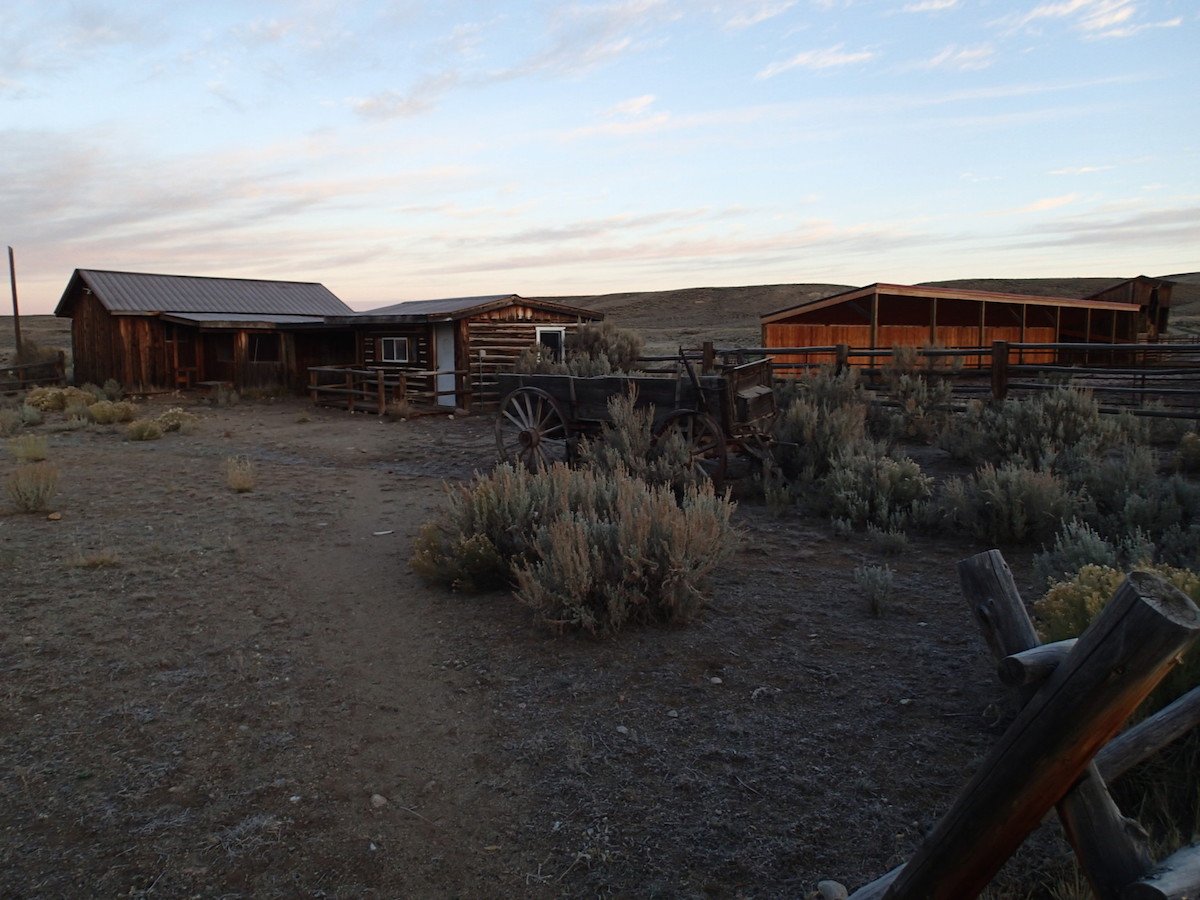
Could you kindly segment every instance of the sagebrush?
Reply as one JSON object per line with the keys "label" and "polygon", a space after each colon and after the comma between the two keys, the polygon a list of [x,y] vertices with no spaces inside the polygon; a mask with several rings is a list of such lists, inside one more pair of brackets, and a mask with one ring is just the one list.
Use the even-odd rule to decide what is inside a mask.
{"label": "sagebrush", "polygon": [[20,512],[34,512],[46,510],[57,489],[59,472],[56,466],[47,462],[35,462],[19,466],[7,475],[5,487],[10,500]]}

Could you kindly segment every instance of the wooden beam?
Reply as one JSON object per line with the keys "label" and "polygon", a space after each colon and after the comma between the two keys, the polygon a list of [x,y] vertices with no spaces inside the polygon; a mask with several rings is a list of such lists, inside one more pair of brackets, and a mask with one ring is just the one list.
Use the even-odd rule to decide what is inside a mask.
{"label": "wooden beam", "polygon": [[876,291],[872,293],[870,312],[870,349],[877,349],[879,321],[879,293]]}
{"label": "wooden beam", "polygon": [[930,330],[929,343],[932,347],[937,344],[937,321],[938,299],[935,297],[931,299],[930,314]]}
{"label": "wooden beam", "polygon": [[1034,647],[1016,654],[1011,654],[1001,659],[997,667],[998,675],[1002,683],[1014,687],[1037,685],[1046,680],[1067,656],[1078,640],[1073,638],[1053,643]]}
{"label": "wooden beam", "polygon": [[1031,699],[948,811],[892,884],[888,895],[897,898],[958,898],[976,896],[1050,809],[1087,770],[1089,761],[1200,635],[1200,612],[1186,595],[1156,576],[1134,571],[1084,633],[1069,658]]}
{"label": "wooden beam", "polygon": [[1127,887],[1122,894],[1122,900],[1195,900],[1200,894],[1200,845],[1192,845],[1173,854],[1145,878]]}
{"label": "wooden beam", "polygon": [[1096,765],[1106,781],[1111,782],[1139,763],[1190,731],[1200,724],[1200,687],[1196,687],[1156,713],[1123,732],[1110,742],[1097,754]]}

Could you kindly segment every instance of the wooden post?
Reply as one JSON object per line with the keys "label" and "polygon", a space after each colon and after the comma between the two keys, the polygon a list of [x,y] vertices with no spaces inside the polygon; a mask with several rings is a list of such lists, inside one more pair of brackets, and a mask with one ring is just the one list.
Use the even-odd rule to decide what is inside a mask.
{"label": "wooden post", "polygon": [[318,373],[310,368],[309,373],[309,388],[310,398],[313,404],[317,406],[318,400],[318,392],[317,388],[318,384]]}
{"label": "wooden post", "polygon": [[355,407],[355,402],[353,372],[349,368],[346,372],[345,386],[347,390],[347,402],[349,411],[353,411]]}
{"label": "wooden post", "polygon": [[382,416],[386,413],[387,402],[385,381],[384,370],[380,368],[376,370],[377,384],[377,393],[378,415]]}
{"label": "wooden post", "polygon": [[[985,345],[986,337],[986,301],[980,300],[980,308],[978,330],[978,341],[977,346],[982,347]],[[982,366],[982,358],[979,358],[979,365]]]}
{"label": "wooden post", "polygon": [[937,318],[938,300],[935,296],[931,301],[930,326],[929,342],[930,346],[936,346],[937,342]]}
{"label": "wooden post", "polygon": [[1090,761],[1200,634],[1200,612],[1185,595],[1154,575],[1137,572],[1130,575],[1083,635],[1067,660],[1030,700],[953,805],[892,884],[889,895],[898,898],[963,898],[977,895],[1042,818],[1087,769]]}
{"label": "wooden post", "polygon": [[16,358],[20,362],[22,350],[22,339],[20,327],[20,319],[15,271],[14,251],[12,247],[8,246],[8,253],[13,314]]}
{"label": "wooden post", "polygon": [[998,401],[1003,400],[1007,397],[1008,383],[1009,344],[1004,341],[995,341],[992,345],[992,364],[991,375],[992,399]]}
{"label": "wooden post", "polygon": [[1095,761],[1098,769],[1106,781],[1111,782],[1133,767],[1200,724],[1200,687],[1196,687],[1153,715],[1143,720],[1119,735],[1098,753]]}
{"label": "wooden post", "polygon": [[1200,845],[1195,845],[1179,850],[1137,883],[1129,885],[1122,894],[1122,900],[1189,900],[1200,895]]}
{"label": "wooden post", "polygon": [[870,325],[869,329],[870,337],[870,349],[874,351],[877,347],[879,322],[879,293],[876,289],[872,295],[870,311]]}
{"label": "wooden post", "polygon": [[702,343],[702,373],[707,374],[711,373],[715,367],[715,353],[714,344],[711,340],[707,340]]}
{"label": "wooden post", "polygon": [[835,351],[835,368],[836,374],[843,374],[849,366],[849,354],[850,348],[848,344],[837,344]]}

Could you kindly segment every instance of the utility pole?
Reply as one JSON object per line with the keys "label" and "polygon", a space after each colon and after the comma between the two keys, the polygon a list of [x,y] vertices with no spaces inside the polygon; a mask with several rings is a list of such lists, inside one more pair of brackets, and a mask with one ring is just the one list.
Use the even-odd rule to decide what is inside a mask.
{"label": "utility pole", "polygon": [[14,252],[12,247],[8,246],[8,253],[12,299],[16,356],[19,361],[22,351],[22,343],[16,279],[15,272]]}

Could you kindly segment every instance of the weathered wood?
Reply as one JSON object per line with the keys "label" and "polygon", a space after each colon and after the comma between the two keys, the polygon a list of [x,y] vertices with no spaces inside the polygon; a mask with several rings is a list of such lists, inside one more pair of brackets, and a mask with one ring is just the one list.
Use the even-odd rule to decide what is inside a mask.
{"label": "weathered wood", "polygon": [[1200,687],[1196,687],[1156,713],[1133,726],[1108,743],[1097,755],[1095,762],[1105,780],[1111,782],[1136,765],[1159,751],[1200,724]]}
{"label": "weathered wood", "polygon": [[991,368],[991,376],[992,396],[994,400],[1003,400],[1007,397],[1008,387],[1009,344],[1004,341],[996,341],[992,343]]}
{"label": "weathered wood", "polygon": [[1002,683],[1012,687],[1037,685],[1046,680],[1068,655],[1078,639],[1073,638],[1049,644],[1040,645],[1018,653],[1010,654],[999,661],[997,668],[998,676]]}
{"label": "weathered wood", "polygon": [[981,891],[1039,821],[1085,771],[1090,760],[1200,634],[1200,612],[1185,595],[1154,575],[1137,572],[1130,575],[1083,635],[1067,660],[1031,699],[945,815],[893,883],[887,896],[901,898],[969,898]]}
{"label": "weathered wood", "polygon": [[1128,886],[1122,893],[1122,900],[1196,900],[1200,895],[1200,845],[1192,845],[1178,851],[1158,866],[1146,877]]}
{"label": "weathered wood", "polygon": [[13,318],[16,359],[20,360],[22,352],[22,340],[16,276],[13,246],[7,246],[9,263]]}
{"label": "weathered wood", "polygon": [[[1130,831],[1093,763],[1085,767],[1087,789],[1068,793],[1056,806],[1080,865],[1098,895],[1105,898],[1113,896],[1114,891],[1143,873],[1151,860],[1145,845]],[[961,561],[958,566],[963,592],[994,656],[1000,659],[1039,648],[1039,639],[1017,588],[1010,569],[998,550],[991,550]],[[1018,692],[1023,704],[1037,692],[1038,683],[1023,683]]]}

